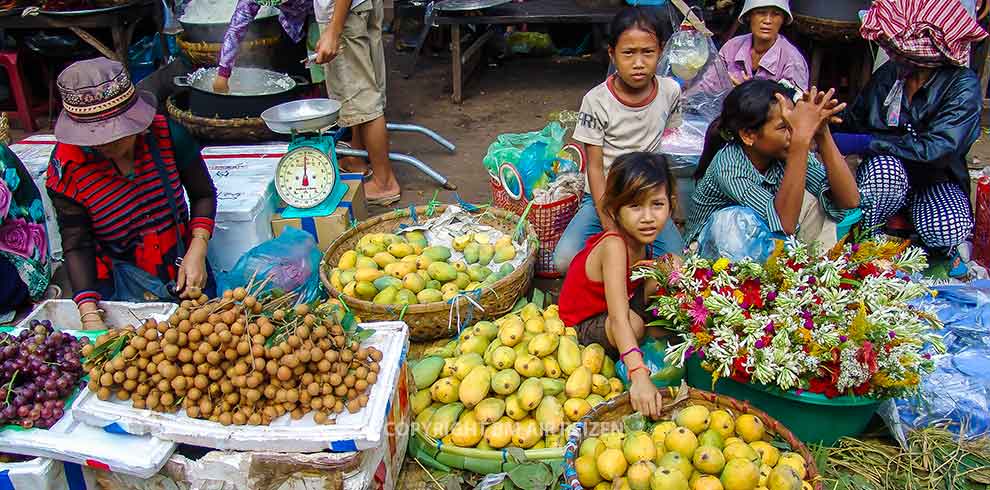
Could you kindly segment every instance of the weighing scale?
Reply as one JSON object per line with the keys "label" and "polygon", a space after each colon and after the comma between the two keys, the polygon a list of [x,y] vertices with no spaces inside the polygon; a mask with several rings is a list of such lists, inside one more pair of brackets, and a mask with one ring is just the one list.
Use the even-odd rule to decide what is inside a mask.
{"label": "weighing scale", "polygon": [[275,174],[275,187],[280,198],[287,204],[287,208],[281,213],[284,218],[295,218],[325,216],[332,214],[347,191],[347,185],[341,181],[336,149],[336,144],[341,132],[331,135],[326,133],[336,122],[340,107],[339,102],[329,99],[310,99],[284,103],[264,111],[262,118],[273,132],[292,135],[287,152],[278,162]]}
{"label": "weighing scale", "polygon": [[[288,150],[278,163],[275,175],[275,184],[278,195],[288,206],[282,214],[283,218],[297,218],[331,215],[349,188],[341,180],[337,155],[368,159],[367,151],[350,148],[338,148],[337,144],[345,133],[344,129],[334,129],[341,106],[339,102],[329,98],[297,100],[277,105],[264,111],[260,116],[274,133],[292,135]],[[405,154],[390,152],[388,156],[390,160],[412,165],[449,190],[457,189],[447,179],[416,158]],[[387,123],[388,131],[416,132],[426,135],[453,154],[456,147],[438,134],[429,129],[417,125]]]}

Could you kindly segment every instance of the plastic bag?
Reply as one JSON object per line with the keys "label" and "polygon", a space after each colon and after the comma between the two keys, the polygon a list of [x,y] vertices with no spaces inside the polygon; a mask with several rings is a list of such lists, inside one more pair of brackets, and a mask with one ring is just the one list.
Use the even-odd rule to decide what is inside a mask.
{"label": "plastic bag", "polygon": [[483,162],[492,177],[499,181],[510,196],[517,199],[533,200],[535,190],[544,189],[560,174],[579,171],[579,167],[577,163],[569,159],[569,155],[562,152],[565,129],[559,122],[553,121],[541,131],[521,134],[502,134],[491,144]]}
{"label": "plastic bag", "polygon": [[937,421],[950,421],[949,430],[965,436],[977,436],[990,431],[990,280],[961,285],[940,286],[933,288],[939,293],[933,298],[929,297],[914,301],[912,305],[935,313],[944,324],[943,336],[947,352],[934,358],[936,366],[935,372],[923,380],[917,397],[894,400],[883,408],[880,413],[897,439],[905,446],[907,431],[928,426]]}
{"label": "plastic bag", "polygon": [[[685,374],[685,368],[668,365],[664,360],[668,343],[667,338],[658,339],[654,338],[647,338],[639,347],[643,352],[643,362],[650,371],[654,385],[658,387],[679,386]],[[616,373],[627,388],[631,385],[624,361],[617,361],[616,366]]]}
{"label": "plastic bag", "polygon": [[489,147],[483,162],[489,173],[493,176],[497,176],[498,169],[503,163],[518,164],[523,151],[533,143],[541,142],[546,145],[543,152],[543,158],[549,160],[553,159],[563,146],[564,128],[559,122],[552,122],[541,130],[527,133],[510,133],[499,135]]}
{"label": "plastic bag", "polygon": [[539,32],[528,32],[516,31],[509,35],[507,41],[509,48],[513,54],[525,54],[539,56],[551,55],[556,51],[550,36],[548,34]]}
{"label": "plastic bag", "polygon": [[322,256],[312,235],[297,229],[289,227],[277,238],[262,243],[253,248],[240,257],[231,271],[221,275],[219,282],[222,290],[228,290],[247,285],[254,276],[256,284],[268,277],[272,278],[266,286],[265,291],[277,289],[298,294],[298,303],[307,303],[320,299],[323,295],[319,275],[319,268]]}
{"label": "plastic bag", "polygon": [[733,262],[747,258],[760,262],[765,261],[773,251],[774,239],[784,239],[783,235],[771,232],[765,222],[750,208],[743,206],[731,206],[714,212],[703,225],[697,240],[698,244],[697,254],[710,259],[727,258]]}

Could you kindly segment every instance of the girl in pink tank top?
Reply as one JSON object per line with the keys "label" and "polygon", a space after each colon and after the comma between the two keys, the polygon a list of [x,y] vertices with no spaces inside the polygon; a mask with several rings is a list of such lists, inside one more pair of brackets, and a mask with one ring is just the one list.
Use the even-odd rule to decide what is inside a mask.
{"label": "girl in pink tank top", "polygon": [[630,398],[635,410],[654,418],[659,415],[660,399],[638,347],[650,318],[646,311],[647,295],[656,290],[656,285],[630,281],[631,268],[637,263],[653,258],[648,249],[673,212],[674,183],[669,167],[663,156],[653,153],[637,152],[623,155],[616,159],[608,173],[603,196],[595,201],[601,203],[599,211],[615,223],[615,227],[589,238],[585,247],[574,259],[568,269],[559,300],[561,318],[566,325],[575,327],[581,344],[600,343],[612,357],[620,357],[626,364],[631,382]]}

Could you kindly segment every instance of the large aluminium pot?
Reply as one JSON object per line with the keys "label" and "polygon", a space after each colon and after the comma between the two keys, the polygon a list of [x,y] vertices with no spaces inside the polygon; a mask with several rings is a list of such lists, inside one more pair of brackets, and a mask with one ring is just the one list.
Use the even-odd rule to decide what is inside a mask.
{"label": "large aluminium pot", "polygon": [[[183,29],[183,37],[185,41],[193,43],[222,43],[226,32],[229,26],[229,22],[219,23],[199,23],[183,22],[180,18],[179,22]],[[282,32],[282,28],[276,15],[254,19],[248,26],[242,42],[266,38],[278,38]]]}
{"label": "large aluminium pot", "polygon": [[871,0],[791,0],[790,5],[792,13],[796,16],[816,18],[828,21],[859,23],[858,11],[870,8]]}
{"label": "large aluminium pot", "polygon": [[230,93],[218,93],[213,91],[213,83],[216,77],[217,67],[201,69],[187,76],[174,77],[174,85],[190,88],[189,109],[194,115],[213,118],[228,119],[248,117],[257,117],[268,108],[293,100],[299,83],[306,84],[305,80],[298,80],[285,74],[258,68],[234,67],[229,81]]}

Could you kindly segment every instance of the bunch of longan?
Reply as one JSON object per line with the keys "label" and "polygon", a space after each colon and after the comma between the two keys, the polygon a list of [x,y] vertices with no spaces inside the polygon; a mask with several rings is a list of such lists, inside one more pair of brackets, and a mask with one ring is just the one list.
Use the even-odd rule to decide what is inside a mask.
{"label": "bunch of longan", "polygon": [[363,347],[344,330],[336,313],[318,307],[313,312],[307,304],[271,310],[271,316],[261,315],[266,306],[242,287],[224,293],[224,298],[208,301],[205,297],[184,301],[167,322],[146,321],[138,328],[126,327],[101,336],[89,353],[109,342],[117,342],[117,355],[96,359],[88,365],[90,378],[89,387],[102,400],[130,400],[135,408],[170,413],[185,410],[186,415],[227,425],[265,425],[287,413],[296,420],[313,411],[316,423],[333,423],[336,415],[346,409],[353,414],[367,405],[371,387],[377,382],[382,352],[372,347]]}

